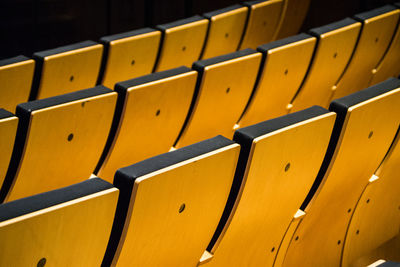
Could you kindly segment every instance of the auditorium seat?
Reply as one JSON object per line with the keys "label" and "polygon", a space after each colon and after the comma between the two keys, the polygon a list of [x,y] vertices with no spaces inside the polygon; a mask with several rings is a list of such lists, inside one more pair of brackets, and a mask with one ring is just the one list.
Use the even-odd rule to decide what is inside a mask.
{"label": "auditorium seat", "polygon": [[[297,34],[300,30],[302,26],[310,5],[311,0],[284,0],[283,11],[282,10],[281,20],[279,23],[278,30],[275,39],[280,39],[288,37]],[[325,14],[319,14],[322,16]]]}
{"label": "auditorium seat", "polygon": [[11,157],[15,140],[18,123],[18,118],[12,113],[0,108],[0,150],[2,155],[0,159],[0,188],[4,181]]}
{"label": "auditorium seat", "polygon": [[240,42],[242,37],[247,17],[248,9],[238,4],[221,9],[203,14],[205,18],[209,19],[209,28],[202,56],[203,59],[209,58],[237,51]]}
{"label": "auditorium seat", "polygon": [[122,33],[103,37],[100,40],[105,49],[102,62],[102,73],[100,83],[109,88],[113,88],[117,82],[123,81],[151,73],[155,65],[160,43],[161,36],[161,32],[150,28],[136,30]]}
{"label": "auditorium seat", "polygon": [[[400,63],[399,65],[400,59],[400,18],[399,20],[395,34],[389,48],[381,62],[379,64],[373,71],[373,76],[372,80],[370,84],[372,85],[383,81],[390,77],[398,77],[400,74]],[[395,5],[400,9],[400,2]]]}
{"label": "auditorium seat", "polygon": [[399,131],[390,149],[382,163],[376,172],[374,177],[365,188],[359,201],[352,217],[346,237],[346,241],[344,247],[342,266],[352,266],[361,257],[368,254],[372,251],[398,235],[400,228],[400,196],[399,192],[400,154],[400,134]]}
{"label": "auditorium seat", "polygon": [[233,140],[242,146],[233,186],[223,218],[213,239],[214,242],[210,251],[214,257],[204,266],[272,266],[280,244],[293,217],[307,195],[313,183],[324,157],[330,138],[336,114],[316,106],[309,109],[270,120],[261,123],[237,130]]}
{"label": "auditorium seat", "polygon": [[0,60],[0,108],[15,112],[17,104],[28,101],[31,89],[35,64],[34,60],[28,58],[21,55],[16,57]]}
{"label": "auditorium seat", "polygon": [[197,15],[189,18],[157,26],[157,29],[162,32],[162,39],[157,62],[156,64],[155,71],[161,71],[178,67],[183,65],[189,67],[190,67],[192,63],[200,58],[207,32],[209,20]]}
{"label": "auditorium seat", "polygon": [[333,95],[333,99],[340,98],[368,87],[368,86],[373,75],[372,71],[378,64],[384,55],[392,39],[399,17],[400,11],[393,6],[387,5],[367,12],[356,15],[353,18],[363,23],[359,38],[351,59],[343,75],[337,83]]}
{"label": "auditorium seat", "polygon": [[[93,178],[78,184],[17,200],[0,205],[0,266],[84,266],[100,266],[106,248],[112,225],[118,198],[118,190],[110,184],[98,178]],[[54,177],[63,178],[61,173]]]}
{"label": "auditorium seat", "polygon": [[258,51],[263,53],[262,68],[261,73],[256,85],[255,91],[242,116],[238,123],[240,127],[251,125],[266,120],[287,114],[290,110],[290,103],[301,84],[307,71],[312,58],[316,40],[316,38],[305,33],[294,36],[259,46]]}
{"label": "auditorium seat", "polygon": [[115,186],[120,189],[120,195],[110,240],[102,266],[135,266],[196,266],[202,254],[211,238],[221,216],[229,194],[240,149],[239,145],[221,136],[217,136],[199,143],[151,158],[133,165],[118,170],[114,179]]}
{"label": "auditorium seat", "polygon": [[174,147],[182,147],[214,136],[220,134],[228,138],[232,138],[234,131],[234,127],[245,107],[251,95],[256,79],[262,55],[254,50],[250,49],[246,49],[229,54],[195,62],[193,64],[193,69],[198,71],[199,75],[195,93],[191,108],[181,133]]}
{"label": "auditorium seat", "polygon": [[313,105],[319,105],[326,108],[328,107],[336,83],[343,73],[347,66],[357,42],[361,27],[361,23],[349,18],[310,30],[309,33],[318,39],[312,62],[304,81],[299,91],[292,102],[292,107],[291,111],[298,111]]}
{"label": "auditorium seat", "polygon": [[340,266],[341,257],[345,235],[356,204],[369,180],[383,159],[391,144],[399,126],[400,102],[400,80],[394,78],[332,102],[329,109],[337,113],[337,118],[327,153],[312,189],[302,207],[306,214],[297,228],[285,257],[284,266],[293,266],[300,261],[305,266]]}
{"label": "auditorium seat", "polygon": [[100,68],[103,50],[103,45],[97,43],[92,41],[83,41],[83,42],[34,53],[33,58],[36,62],[34,77],[30,100],[41,99],[72,92],[96,86]]}
{"label": "auditorium seat", "polygon": [[118,94],[102,86],[49,98],[18,104],[16,114],[19,119],[19,123],[15,145],[9,168],[3,185],[0,192],[0,202],[13,200],[52,190],[79,182],[90,177],[94,170],[102,152],[110,130],[113,115]]}
{"label": "auditorium seat", "polygon": [[265,44],[274,40],[274,36],[276,32],[281,15],[283,6],[283,0],[256,0],[250,1],[243,2],[243,5],[247,7],[249,11],[247,23],[243,37],[243,39],[240,45],[240,49],[244,49],[249,48],[256,49],[260,45]]}
{"label": "auditorium seat", "polygon": [[117,169],[143,160],[152,156],[167,152],[171,149],[178,136],[186,118],[192,99],[196,82],[197,72],[185,67],[182,67],[174,69],[151,74],[134,79],[118,83],[115,88],[119,95],[117,110],[114,120],[112,132],[109,137],[108,142],[99,165],[97,175],[102,178],[111,182]]}

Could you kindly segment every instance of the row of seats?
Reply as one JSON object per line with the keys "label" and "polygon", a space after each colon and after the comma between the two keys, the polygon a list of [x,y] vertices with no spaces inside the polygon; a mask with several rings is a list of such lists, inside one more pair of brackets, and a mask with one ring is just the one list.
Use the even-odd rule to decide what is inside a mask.
{"label": "row of seats", "polygon": [[[328,110],[317,106],[236,130],[232,141],[220,136],[153,157],[116,171],[113,185],[96,177],[71,186],[13,201],[0,205],[0,262],[0,266],[43,266],[47,264],[61,266],[196,266],[348,266],[369,246],[375,245],[399,233],[397,176],[399,164],[400,79],[392,78],[381,83],[332,102]],[[377,209],[382,202],[393,220],[380,220]],[[77,110],[89,108],[93,101],[75,101]],[[368,231],[377,219],[383,235]],[[54,173],[53,178],[64,177],[63,172]],[[103,94],[117,94],[106,89]],[[389,224],[391,230],[387,232],[385,224]],[[376,236],[378,240],[372,240],[369,236]],[[73,153],[64,157],[76,157]]]}
{"label": "row of seats", "polygon": [[[99,42],[88,41],[39,52],[33,54],[33,59],[21,56],[0,61],[0,107],[14,112],[17,104],[31,100],[40,99],[92,87],[99,83],[113,89],[116,82],[138,77],[156,71],[166,70],[184,65],[190,67],[194,61],[233,52],[237,50],[250,47],[255,49],[258,45],[295,34],[304,18],[309,4],[309,0],[300,2],[291,0],[257,0],[247,2],[197,16],[157,26],[153,29],[148,28],[102,37]],[[295,11],[298,16],[291,16]]]}
{"label": "row of seats", "polygon": [[[327,107],[332,99],[344,96],[390,77],[400,75],[400,70],[397,64],[400,57],[400,44],[399,9],[392,6],[386,6],[357,15],[352,19],[348,18],[341,21],[310,30],[308,34],[302,34],[260,46],[256,54],[261,58],[261,64],[248,71],[248,86],[255,92],[243,94],[243,101],[247,101],[250,93],[254,95],[246,109],[235,122],[242,126],[250,125],[265,119],[300,110],[316,104]],[[82,89],[93,87],[96,83],[101,63],[103,45],[90,41],[34,54],[36,61],[21,56],[0,62],[0,80],[2,84],[2,94],[0,106],[14,113],[16,105],[27,100],[30,93],[31,101]],[[171,35],[171,46],[167,45],[167,36],[163,36],[160,30],[144,29],[102,38],[106,56],[103,57],[103,75],[99,82],[110,88],[117,82],[150,73],[153,69],[159,53],[158,62],[173,62],[162,67],[155,67],[158,71],[182,65],[190,66],[199,56],[190,57],[187,53],[188,43],[182,52],[180,46],[174,43],[186,43],[180,39],[195,31],[194,27],[185,27],[191,23],[209,20],[197,18],[158,27]],[[214,12],[208,15],[211,19],[217,16],[242,9],[230,9]],[[193,69],[198,70],[202,65],[219,61],[206,61],[193,64]],[[161,37],[164,44],[158,54],[158,48]],[[200,43],[192,36],[187,42]],[[238,58],[240,54],[218,60]],[[168,30],[176,27],[185,32]],[[32,90],[30,84],[35,70]],[[230,87],[223,84],[229,92]],[[364,79],[352,79],[360,76]],[[266,36],[261,33],[256,36]]]}
{"label": "row of seats", "polygon": [[[220,134],[231,139],[235,129],[240,128],[295,111],[299,106],[303,108],[326,102],[332,98],[331,89],[324,91],[316,84],[333,84],[337,76],[346,69],[345,62],[349,61],[351,48],[345,53],[336,45],[339,40],[345,40],[350,35],[354,41],[360,35],[354,54],[370,46],[370,53],[359,59],[353,58],[348,66],[361,65],[376,53],[382,53],[383,48],[378,46],[371,47],[369,42],[362,42],[362,35],[375,36],[383,31],[366,31],[371,20],[384,23],[386,18],[397,19],[388,26],[397,26],[400,10],[390,6],[386,6],[357,16],[364,18],[364,30],[359,34],[361,23],[352,19],[348,19],[312,30],[318,37],[307,34],[301,34],[260,46],[258,50],[246,49],[225,55],[194,62],[192,69],[184,66],[117,83],[113,90],[100,86],[53,97],[32,101],[18,105],[15,116],[6,113],[1,124],[7,133],[2,136],[5,153],[1,160],[0,181],[3,185],[0,191],[0,201],[8,201],[59,188],[88,178],[93,173],[111,182],[116,169],[168,151],[172,148],[180,148]],[[400,72],[400,66],[392,60],[393,54],[399,44],[400,35],[396,37],[377,69],[382,69],[390,63],[392,68],[384,73],[376,71],[383,77]],[[360,67],[357,75],[364,75],[366,81],[376,77],[370,72],[361,72],[367,68]],[[319,94],[319,100],[307,101],[312,97],[302,97],[308,93],[315,97]],[[330,70],[317,62],[330,62]],[[345,55],[346,59],[340,64],[333,63]],[[63,173],[64,179],[52,179],[59,173]],[[314,58],[303,83],[310,59]],[[345,91],[351,92],[356,87],[348,87]],[[352,47],[356,44],[342,41]],[[297,93],[292,104],[288,104]],[[347,70],[341,77],[347,77]],[[301,97],[305,100],[301,106]],[[341,70],[334,71],[338,66]]]}

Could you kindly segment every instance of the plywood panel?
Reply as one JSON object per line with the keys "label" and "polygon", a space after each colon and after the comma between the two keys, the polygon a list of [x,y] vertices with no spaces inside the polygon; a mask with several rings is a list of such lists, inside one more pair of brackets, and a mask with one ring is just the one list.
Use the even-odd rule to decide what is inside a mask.
{"label": "plywood panel", "polygon": [[19,56],[4,60],[0,60],[0,108],[3,108],[12,112],[15,112],[16,106],[20,103],[28,101],[31,89],[35,64],[34,60],[28,58],[23,56]]}
{"label": "plywood panel", "polygon": [[161,38],[161,32],[148,28],[138,30],[101,38],[100,40],[105,46],[105,52],[103,62],[104,69],[102,75],[101,84],[114,89],[115,83],[131,79],[151,73],[155,65]]}
{"label": "plywood panel", "polygon": [[[354,17],[363,23],[361,34],[350,62],[344,74],[336,84],[336,88],[333,94],[333,100],[350,94],[366,88],[369,84],[372,77],[372,71],[378,64],[387,50],[394,33],[399,17],[400,11],[390,6],[386,6],[381,8],[357,15]],[[361,77],[363,78],[356,79],[353,77]]]}
{"label": "plywood panel", "polygon": [[[203,253],[218,223],[227,199],[233,178],[240,146],[220,136],[189,147],[164,154],[135,165],[117,171],[115,182],[117,186],[132,191],[124,197],[131,201],[128,209],[123,232],[113,264],[117,266],[195,266]],[[141,169],[146,165],[153,166],[146,170]],[[121,215],[117,211],[117,216]],[[215,145],[219,143],[224,145]]]}
{"label": "plywood panel", "polygon": [[313,197],[306,207],[307,216],[303,219],[295,233],[298,238],[292,241],[285,259],[284,266],[292,266],[299,261],[308,266],[339,266],[341,258],[346,231],[357,202],[369,180],[383,159],[392,142],[398,127],[398,117],[400,113],[400,82],[394,79],[365,90],[349,97],[340,99],[332,103],[330,109],[339,113],[340,122],[337,122],[334,131],[334,138],[331,142],[326,158],[319,175],[320,184]]}
{"label": "plywood panel", "polygon": [[283,5],[283,0],[269,0],[267,1],[256,1],[244,2],[244,5],[249,8],[249,16],[248,21],[242,41],[240,45],[240,49],[251,48],[256,49],[260,45],[265,44],[274,40],[274,36],[277,28],[282,11]]}
{"label": "plywood panel", "polygon": [[361,23],[348,18],[338,22],[320,27],[320,28],[313,29],[309,32],[317,37],[318,41],[312,63],[302,86],[293,101],[291,111],[297,111],[314,105],[318,105],[328,108],[332,93],[336,89],[335,85],[345,70],[352,55],[354,49],[356,45],[361,27]]}
{"label": "plywood panel", "polygon": [[241,128],[253,124],[287,114],[290,110],[290,103],[302,83],[308,69],[313,53],[316,42],[316,38],[305,34],[301,34],[286,39],[270,43],[259,47],[257,50],[263,53],[263,69],[253,96],[244,113],[238,123]]}
{"label": "plywood panel", "polygon": [[33,57],[36,61],[37,65],[35,72],[34,82],[30,100],[41,99],[72,92],[88,88],[95,86],[98,78],[103,50],[103,45],[90,41],[83,42],[50,50],[35,53]]}
{"label": "plywood panel", "polygon": [[[8,188],[3,187],[0,195],[8,201],[52,190],[72,184],[89,178],[97,164],[107,139],[111,125],[117,97],[117,93],[103,87],[97,87],[92,89],[76,92],[74,97],[66,95],[57,97],[58,103],[48,105],[44,104],[43,108],[34,108],[39,103],[46,103],[53,101],[46,99],[33,103],[29,102],[17,110],[17,114],[21,121],[18,145],[12,159],[13,168],[9,170],[6,177]],[[74,100],[63,101],[69,97]]]}
{"label": "plywood panel", "polygon": [[[321,108],[316,107],[311,110],[306,110],[298,114],[292,114],[298,117],[297,122],[275,130],[273,125],[280,124],[278,120],[289,121],[293,116],[279,118],[236,131],[234,141],[241,143],[243,154],[247,151],[248,159],[241,155],[240,159],[246,161],[237,163],[246,167],[239,193],[228,220],[217,241],[211,251],[213,258],[204,266],[273,266],[278,249],[295,214],[307,195],[313,183],[324,157],[329,141],[336,115]],[[256,132],[257,128],[267,130]],[[311,116],[307,113],[317,113]]]}
{"label": "plywood panel", "polygon": [[214,136],[220,134],[229,138],[233,137],[234,126],[242,113],[248,101],[254,86],[261,59],[261,54],[250,49],[194,63],[194,68],[200,72],[199,80],[196,95],[192,109],[181,135],[175,146],[182,147]]}
{"label": "plywood panel", "polygon": [[99,177],[112,182],[117,169],[123,167],[130,165],[150,157],[169,151],[177,138],[187,115],[192,99],[196,82],[197,72],[183,67],[167,72],[155,74],[117,84],[116,89],[120,95],[124,100],[118,108],[121,112],[115,134],[111,141],[110,147],[98,172]]}
{"label": "plywood panel", "polygon": [[199,16],[195,16],[190,18],[162,25],[156,27],[163,32],[162,42],[155,71],[160,71],[175,68],[183,65],[184,66],[190,67],[194,61],[198,60],[200,57],[206,36],[209,21],[206,19]]}
{"label": "plywood panel", "polygon": [[204,59],[213,57],[233,52],[237,50],[242,37],[248,13],[248,8],[239,5],[235,5],[230,7],[215,11],[203,14],[203,16],[209,19],[210,23],[207,37],[202,57]]}

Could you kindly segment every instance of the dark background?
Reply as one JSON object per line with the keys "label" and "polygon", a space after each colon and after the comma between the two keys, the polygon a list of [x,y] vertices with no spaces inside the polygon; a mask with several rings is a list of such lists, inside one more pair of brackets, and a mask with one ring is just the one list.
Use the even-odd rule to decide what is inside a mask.
{"label": "dark background", "polygon": [[[0,0],[0,59],[11,57],[21,54],[31,56],[35,52],[90,39],[95,41],[103,36],[145,27],[150,27],[225,7],[241,2],[237,0]],[[302,27],[303,31],[335,21],[368,10],[396,1],[390,0],[311,0],[310,9]]]}

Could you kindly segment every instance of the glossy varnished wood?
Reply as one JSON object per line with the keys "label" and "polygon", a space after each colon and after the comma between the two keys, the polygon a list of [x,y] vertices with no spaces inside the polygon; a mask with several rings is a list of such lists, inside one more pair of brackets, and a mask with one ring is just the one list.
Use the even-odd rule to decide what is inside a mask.
{"label": "glossy varnished wood", "polygon": [[234,131],[234,127],[246,105],[252,92],[254,86],[261,60],[261,53],[257,52],[207,66],[203,69],[203,73],[199,79],[197,90],[197,96],[192,105],[192,110],[183,129],[180,137],[175,146],[182,147],[214,136],[220,134],[228,138],[232,138]]}
{"label": "glossy varnished wood", "polygon": [[14,58],[10,60],[14,63],[2,65],[0,60],[0,108],[3,108],[12,112],[16,112],[15,111],[16,106],[20,103],[28,101],[30,93],[32,83],[35,64],[34,60],[21,56]]}
{"label": "glossy varnished wood", "polygon": [[101,39],[102,42],[107,42],[106,54],[103,56],[105,57],[104,70],[102,80],[102,84],[110,88],[114,88],[114,85],[118,82],[134,78],[151,73],[154,67],[156,60],[160,43],[161,36],[161,32],[156,30],[148,29],[147,31],[135,33],[135,32],[130,36],[114,39],[108,42],[106,37]]}
{"label": "glossy varnished wood", "polygon": [[240,147],[236,143],[216,150],[181,162],[138,178],[135,181],[129,209],[122,238],[113,264],[117,266],[195,266],[206,248],[218,223],[227,199],[232,182]]}
{"label": "glossy varnished wood", "polygon": [[156,28],[163,30],[163,37],[160,52],[156,66],[155,71],[160,71],[170,69],[181,66],[191,67],[192,63],[200,58],[207,32],[209,22],[206,18],[202,19],[199,17],[191,22],[171,27],[169,27],[167,23],[166,26],[161,25]]}
{"label": "glossy varnished wood", "polygon": [[280,22],[279,21],[278,30],[275,36],[275,39],[280,39],[285,38],[298,33],[300,30],[309,8],[311,0],[283,0],[284,4]]}
{"label": "glossy varnished wood", "polygon": [[[388,50],[383,59],[379,64],[373,71],[373,77],[370,85],[372,85],[383,81],[390,77],[398,77],[400,74],[400,63],[399,65],[400,59],[400,18],[398,23],[397,30]],[[400,3],[399,6],[400,9]]]}
{"label": "glossy varnished wood", "polygon": [[303,34],[291,41],[288,41],[294,37],[288,38],[285,44],[269,49],[267,44],[264,49],[261,45],[258,50],[263,52],[264,61],[263,69],[256,88],[251,100],[247,107],[238,124],[241,128],[250,125],[269,119],[287,114],[290,110],[288,106],[299,88],[304,78],[311,60],[316,42],[316,38]]}
{"label": "glossy varnished wood", "polygon": [[214,15],[215,12],[207,13],[203,15],[210,20],[210,23],[207,38],[202,56],[203,59],[217,56],[229,53],[236,51],[238,47],[242,37],[247,17],[248,9],[245,7],[239,5],[235,5],[227,11],[219,13]]}
{"label": "glossy varnished wood", "polygon": [[17,165],[15,176],[11,177],[13,182],[4,200],[8,201],[60,188],[89,178],[96,166],[105,144],[110,130],[117,97],[117,92],[110,92],[105,94],[89,97],[32,111],[27,125],[21,127],[27,127],[26,138],[19,141],[25,142],[20,160],[16,158],[12,163]]}
{"label": "glossy varnished wood", "polygon": [[[0,162],[0,189],[3,182],[5,178],[10,161],[12,153],[17,130],[18,122],[18,117],[11,115],[0,119],[0,149],[1,153]],[[2,112],[1,108],[0,112]]]}
{"label": "glossy varnished wood", "polygon": [[[100,266],[107,244],[110,233],[118,197],[118,189],[112,188],[40,210],[8,220],[0,222],[0,264],[2,266]],[[58,177],[63,175],[59,172]]]}
{"label": "glossy varnished wood", "polygon": [[232,212],[222,233],[211,251],[213,258],[204,266],[272,266],[283,238],[296,212],[307,195],[314,181],[328,145],[336,114],[329,112],[257,137],[253,141],[242,184]]}
{"label": "glossy varnished wood", "polygon": [[307,214],[303,212],[303,211],[299,209],[296,213],[291,222],[285,233],[285,235],[279,247],[279,249],[276,256],[275,261],[273,266],[275,267],[279,267],[283,265],[284,259],[285,256],[288,248],[293,237],[294,233],[296,230],[303,217]]}
{"label": "glossy varnished wood", "polygon": [[306,215],[297,228],[285,258],[284,266],[293,266],[300,262],[306,266],[340,266],[341,258],[346,231],[357,202],[369,180],[383,159],[391,144],[398,127],[398,117],[400,113],[400,88],[397,88],[349,107],[345,116],[338,141],[329,164],[320,184],[311,201],[306,208]]}
{"label": "glossy varnished wood", "polygon": [[112,182],[115,173],[118,168],[124,167],[153,156],[163,153],[168,152],[174,144],[179,134],[188,112],[192,99],[195,87],[197,75],[196,70],[183,73],[165,78],[131,87],[127,89],[123,105],[119,124],[117,127],[116,133],[106,157],[98,173],[99,177]]}
{"label": "glossy varnished wood", "polygon": [[[388,9],[388,11],[374,17],[364,20],[359,39],[350,62],[343,75],[337,83],[331,99],[335,99],[340,98],[368,87],[368,86],[373,75],[372,71],[379,63],[386,51],[394,34],[399,17],[399,10],[392,10]],[[363,77],[356,79],[354,77]]]}
{"label": "glossy varnished wood", "polygon": [[398,133],[394,142],[384,161],[378,169],[376,173],[379,179],[368,184],[359,200],[349,226],[344,247],[342,266],[355,266],[357,259],[368,254],[390,240],[394,238],[399,234],[400,226],[400,196],[399,192],[400,154],[400,134]]}
{"label": "glossy varnished wood", "polygon": [[50,55],[40,59],[36,54],[40,54],[35,52],[34,57],[37,61],[37,68],[41,68],[35,72],[34,95],[31,95],[31,100],[36,99],[41,99],[72,92],[92,87],[96,85],[99,74],[103,50],[103,45],[95,43],[84,47]]}
{"label": "glossy varnished wood", "polygon": [[278,25],[282,11],[283,4],[283,0],[269,0],[265,1],[254,1],[244,2],[244,5],[249,8],[249,16],[243,39],[240,45],[240,49],[251,48],[256,49],[260,45],[265,44],[272,41]]}
{"label": "glossy varnished wood", "polygon": [[298,111],[313,105],[319,105],[328,108],[333,90],[335,89],[335,85],[344,71],[351,57],[356,44],[361,27],[361,23],[347,19],[350,23],[345,26],[319,35],[315,30],[310,32],[318,37],[318,41],[314,57],[306,78],[300,90],[292,102],[292,107],[291,111]]}

